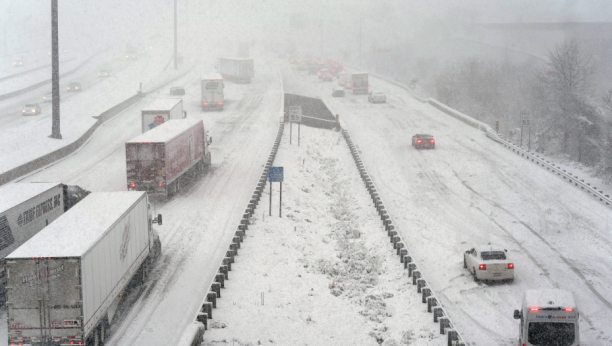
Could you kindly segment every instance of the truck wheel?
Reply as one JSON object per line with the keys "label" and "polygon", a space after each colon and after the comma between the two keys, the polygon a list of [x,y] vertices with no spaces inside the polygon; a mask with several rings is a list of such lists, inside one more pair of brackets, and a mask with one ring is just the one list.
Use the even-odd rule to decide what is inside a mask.
{"label": "truck wheel", "polygon": [[180,191],[180,180],[179,180],[180,178],[176,180],[175,189],[175,194],[178,194]]}
{"label": "truck wheel", "polygon": [[474,267],[473,269],[473,278],[474,282],[478,282],[479,280],[477,277],[476,271]]}
{"label": "truck wheel", "polygon": [[464,256],[463,267],[463,268],[467,268],[467,264]]}

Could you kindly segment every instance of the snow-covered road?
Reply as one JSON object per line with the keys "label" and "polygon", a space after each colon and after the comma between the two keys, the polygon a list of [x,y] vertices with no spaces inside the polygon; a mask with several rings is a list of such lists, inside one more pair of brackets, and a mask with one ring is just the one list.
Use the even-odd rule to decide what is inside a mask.
{"label": "snow-covered road", "polygon": [[[211,170],[197,181],[182,181],[183,192],[169,201],[156,203],[156,211],[164,216],[164,225],[158,227],[162,243],[163,254],[141,295],[133,303],[133,307],[119,316],[121,322],[112,327],[113,335],[109,345],[172,345],[178,340],[184,327],[191,321],[216,272],[234,232],[236,225],[250,197],[273,141],[281,110],[281,87],[280,76],[272,63],[260,58],[256,66],[257,76],[251,84],[225,84],[226,109],[221,112],[201,112],[199,76],[211,71],[209,66],[201,67],[175,83],[186,87],[186,94],[183,99],[189,118],[202,119],[213,140]],[[126,190],[124,142],[140,133],[140,109],[154,98],[168,96],[165,87],[101,126],[88,143],[78,152],[38,173],[28,177],[25,181],[61,181],[68,184],[76,184],[93,191]]]}
{"label": "snow-covered road", "polygon": [[[481,345],[515,345],[518,338],[518,322],[513,319],[513,309],[519,309],[523,291],[532,288],[563,288],[574,292],[581,310],[581,338],[584,345],[604,345],[612,342],[612,331],[608,325],[612,318],[612,280],[609,275],[612,265],[612,216],[608,207],[560,178],[521,158],[489,139],[481,132],[413,98],[404,90],[378,79],[370,77],[371,90],[384,90],[387,95],[387,104],[369,104],[366,96],[356,96],[347,91],[347,98],[333,98],[330,91],[337,83],[323,83],[313,76],[307,76],[283,62],[282,67],[285,91],[320,97],[336,112],[360,149],[362,158],[402,236],[429,283],[446,307],[453,321],[466,340]],[[514,260],[516,280],[511,284],[488,285],[474,282],[468,271],[462,268],[463,252],[474,245],[492,243],[504,245]],[[419,151],[411,147],[411,136],[416,133],[430,133],[436,137],[436,150]]]}

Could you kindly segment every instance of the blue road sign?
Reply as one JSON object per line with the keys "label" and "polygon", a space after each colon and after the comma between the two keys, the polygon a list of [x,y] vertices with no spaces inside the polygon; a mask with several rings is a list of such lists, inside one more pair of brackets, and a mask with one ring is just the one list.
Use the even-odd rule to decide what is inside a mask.
{"label": "blue road sign", "polygon": [[284,174],[283,167],[269,167],[268,181],[271,182],[283,182]]}

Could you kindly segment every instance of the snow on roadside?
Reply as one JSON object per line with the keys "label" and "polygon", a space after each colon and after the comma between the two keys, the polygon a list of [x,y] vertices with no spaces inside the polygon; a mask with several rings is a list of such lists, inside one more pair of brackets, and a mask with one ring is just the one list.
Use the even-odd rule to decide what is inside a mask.
{"label": "snow on roadside", "polygon": [[332,345],[442,345],[446,342],[425,307],[394,252],[355,166],[345,141],[338,132],[305,127],[301,129],[301,147],[297,146],[294,133],[293,144],[289,145],[289,129],[285,129],[275,165],[284,167],[282,218],[279,218],[279,183],[273,184],[272,217],[269,216],[269,184],[267,186],[230,272],[204,338],[206,345]]}

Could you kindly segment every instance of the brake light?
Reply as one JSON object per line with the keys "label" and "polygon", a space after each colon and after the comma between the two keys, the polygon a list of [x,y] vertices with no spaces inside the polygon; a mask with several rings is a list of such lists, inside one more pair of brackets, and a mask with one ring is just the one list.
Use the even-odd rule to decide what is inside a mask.
{"label": "brake light", "polygon": [[203,105],[208,105],[208,103],[206,102],[204,102]]}
{"label": "brake light", "polygon": [[566,308],[565,311],[568,312],[573,312],[573,308]]}
{"label": "brake light", "polygon": [[163,187],[165,185],[163,183],[159,183],[158,185],[159,187]]}
{"label": "brake light", "polygon": [[135,188],[136,185],[135,184],[131,184],[130,186],[131,188]]}
{"label": "brake light", "polygon": [[479,270],[486,270],[486,265],[484,264],[480,264],[479,266]]}
{"label": "brake light", "polygon": [[223,105],[223,102],[220,102],[217,104],[222,105]]}
{"label": "brake light", "polygon": [[431,139],[430,142],[433,143],[435,142],[434,139]]}
{"label": "brake light", "polygon": [[423,141],[419,139],[418,141],[417,139],[417,143],[421,143]]}
{"label": "brake light", "polygon": [[367,89],[369,89],[369,86],[367,86]]}
{"label": "brake light", "polygon": [[539,311],[539,308],[537,307],[532,307],[531,306],[530,311],[535,312]]}
{"label": "brake light", "polygon": [[514,267],[513,263],[508,263],[508,269],[514,269]]}

